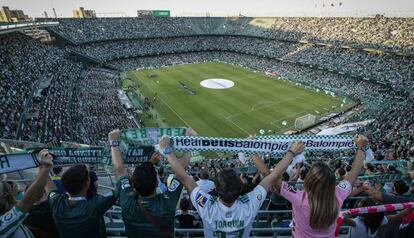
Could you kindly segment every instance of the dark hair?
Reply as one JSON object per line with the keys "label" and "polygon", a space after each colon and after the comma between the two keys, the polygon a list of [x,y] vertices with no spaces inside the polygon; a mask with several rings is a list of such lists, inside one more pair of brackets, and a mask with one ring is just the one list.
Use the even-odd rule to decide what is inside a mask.
{"label": "dark hair", "polygon": [[394,183],[394,188],[397,193],[402,196],[404,194],[409,191],[409,188],[407,184],[404,180],[399,180],[395,182]]}
{"label": "dark hair", "polygon": [[158,176],[163,177],[164,175],[164,167],[160,166],[162,167],[159,167],[158,172]]}
{"label": "dark hair", "polygon": [[[385,214],[382,212],[377,213],[365,214],[360,216],[362,221],[364,222],[366,229],[367,233],[369,230],[372,233],[376,232],[379,227],[380,227]],[[360,200],[358,204],[358,207],[364,207],[373,206],[377,205],[375,201],[371,198],[365,198],[361,200]]]}
{"label": "dark hair", "polygon": [[340,167],[339,169],[338,167],[338,171],[337,169],[339,176],[343,177],[341,176],[343,176],[347,173],[346,172],[344,168]]}
{"label": "dark hair", "polygon": [[350,172],[352,168],[350,165],[347,165],[345,168],[346,172]]}
{"label": "dark hair", "polygon": [[282,175],[282,181],[286,181],[285,182],[289,181],[290,177],[288,173],[286,172],[285,171]]}
{"label": "dark hair", "polygon": [[184,197],[183,197],[180,202],[180,205],[179,206],[182,211],[187,211],[189,208],[190,207],[190,203],[188,199]]}
{"label": "dark hair", "polygon": [[208,179],[209,177],[209,173],[205,170],[201,170],[199,175],[200,179]]}
{"label": "dark hair", "polygon": [[241,181],[239,177],[234,170],[230,169],[226,169],[217,174],[217,178],[215,184],[219,197],[223,202],[228,203],[233,203],[239,196],[241,192],[242,186]]}
{"label": "dark hair", "polygon": [[62,167],[58,166],[54,166],[56,167],[52,167],[54,168],[52,169],[54,174],[56,175],[60,173],[61,173],[62,169]]}
{"label": "dark hair", "polygon": [[306,167],[302,167],[300,171],[300,179],[303,180],[304,180],[306,176],[309,171],[310,170]]}
{"label": "dark hair", "polygon": [[86,166],[83,164],[79,164],[81,165],[76,165],[72,167],[65,171],[65,172],[62,176],[61,181],[64,188],[69,194],[74,195],[72,194],[77,194],[82,191],[82,190],[89,179],[89,173]]}
{"label": "dark hair", "polygon": [[134,171],[131,179],[134,187],[138,194],[142,196],[149,196],[153,194],[156,188],[158,183],[157,178],[157,173],[155,169],[153,164],[149,162],[145,162],[137,166]]}
{"label": "dark hair", "polygon": [[395,172],[396,171],[396,167],[393,165],[389,165],[388,168],[389,171],[392,172],[390,171]]}
{"label": "dark hair", "polygon": [[366,163],[367,170],[368,168],[370,171],[374,171],[375,170],[375,166],[374,168],[373,164],[369,163]]}

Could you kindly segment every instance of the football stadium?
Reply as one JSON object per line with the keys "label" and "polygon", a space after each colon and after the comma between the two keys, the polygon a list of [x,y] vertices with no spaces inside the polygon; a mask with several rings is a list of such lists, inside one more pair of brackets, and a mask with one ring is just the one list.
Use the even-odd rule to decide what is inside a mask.
{"label": "football stadium", "polygon": [[[205,136],[238,137],[246,137],[252,134],[282,134],[283,132],[306,128],[316,123],[316,114],[319,118],[330,114],[342,112],[355,104],[350,101],[336,96],[330,92],[324,92],[307,86],[273,77],[247,69],[223,63],[210,62],[206,63],[191,64],[167,67],[160,69],[137,70],[126,73],[122,87],[134,98],[131,102],[135,108],[143,108],[143,103],[137,95],[142,94],[144,98],[149,98],[148,103],[152,105],[154,109],[149,111],[149,115],[141,116],[143,123],[146,127],[190,127]],[[136,90],[128,90],[135,86]],[[191,104],[184,103],[191,101]]]}
{"label": "football stadium", "polygon": [[308,0],[286,1],[211,1],[203,3],[185,0],[157,1],[123,1],[3,0],[0,5],[0,238],[147,237],[215,237],[224,238],[271,237],[412,238],[414,228],[414,3],[407,1]]}

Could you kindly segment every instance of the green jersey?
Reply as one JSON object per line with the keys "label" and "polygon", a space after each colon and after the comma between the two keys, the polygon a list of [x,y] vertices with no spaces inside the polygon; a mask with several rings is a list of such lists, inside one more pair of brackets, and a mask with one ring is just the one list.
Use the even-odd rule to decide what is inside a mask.
{"label": "green jersey", "polygon": [[75,237],[80,238],[84,237],[87,238],[99,238],[106,237],[106,229],[103,222],[103,214],[113,205],[117,199],[117,197],[114,191],[107,196],[97,195],[87,200],[85,199],[77,201],[73,204],[69,204],[68,197],[66,194],[61,194],[56,190],[50,192],[48,197],[54,220],[61,238],[71,238]]}
{"label": "green jersey", "polygon": [[174,231],[174,221],[176,206],[180,196],[183,187],[179,180],[174,177],[169,177],[167,185],[167,189],[164,193],[158,194],[150,198],[139,197],[133,188],[127,176],[123,176],[119,178],[118,185],[120,196],[120,204],[122,208],[122,212],[123,220],[125,223],[126,232],[128,237],[152,237],[150,238],[162,237],[162,235],[157,227],[152,224],[151,222],[146,220],[142,212],[138,203],[142,203],[143,207],[150,213],[159,224],[167,230]]}

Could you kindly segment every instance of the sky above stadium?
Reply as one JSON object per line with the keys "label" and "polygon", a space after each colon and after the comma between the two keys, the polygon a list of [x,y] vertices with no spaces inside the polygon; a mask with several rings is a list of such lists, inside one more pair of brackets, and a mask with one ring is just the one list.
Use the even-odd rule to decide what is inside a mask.
{"label": "sky above stadium", "polygon": [[49,16],[53,16],[52,7],[56,9],[58,17],[72,17],[72,10],[82,6],[86,9],[91,9],[96,11],[98,16],[136,16],[136,10],[171,10],[172,16],[205,16],[207,12],[212,16],[233,16],[241,14],[248,16],[371,16],[377,14],[396,17],[414,17],[414,0],[207,0],[119,0],[115,1],[103,0],[0,0],[0,6],[8,6],[12,9],[22,9],[27,14],[32,17],[44,17],[44,10]]}

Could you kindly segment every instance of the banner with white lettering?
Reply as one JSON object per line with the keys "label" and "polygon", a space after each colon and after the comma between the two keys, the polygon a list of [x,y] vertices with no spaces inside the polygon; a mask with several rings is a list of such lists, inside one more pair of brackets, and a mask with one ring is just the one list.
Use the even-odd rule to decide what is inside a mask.
{"label": "banner with white lettering", "polygon": [[176,151],[211,151],[225,153],[247,153],[270,154],[280,154],[285,153],[293,142],[299,140],[304,142],[306,151],[340,151],[353,149],[355,148],[354,143],[353,136],[346,136],[342,135],[338,136],[295,135],[291,135],[287,136],[266,136],[258,137],[258,139],[252,140],[248,139],[226,138],[204,137],[193,136],[191,137],[172,137],[172,145]]}

